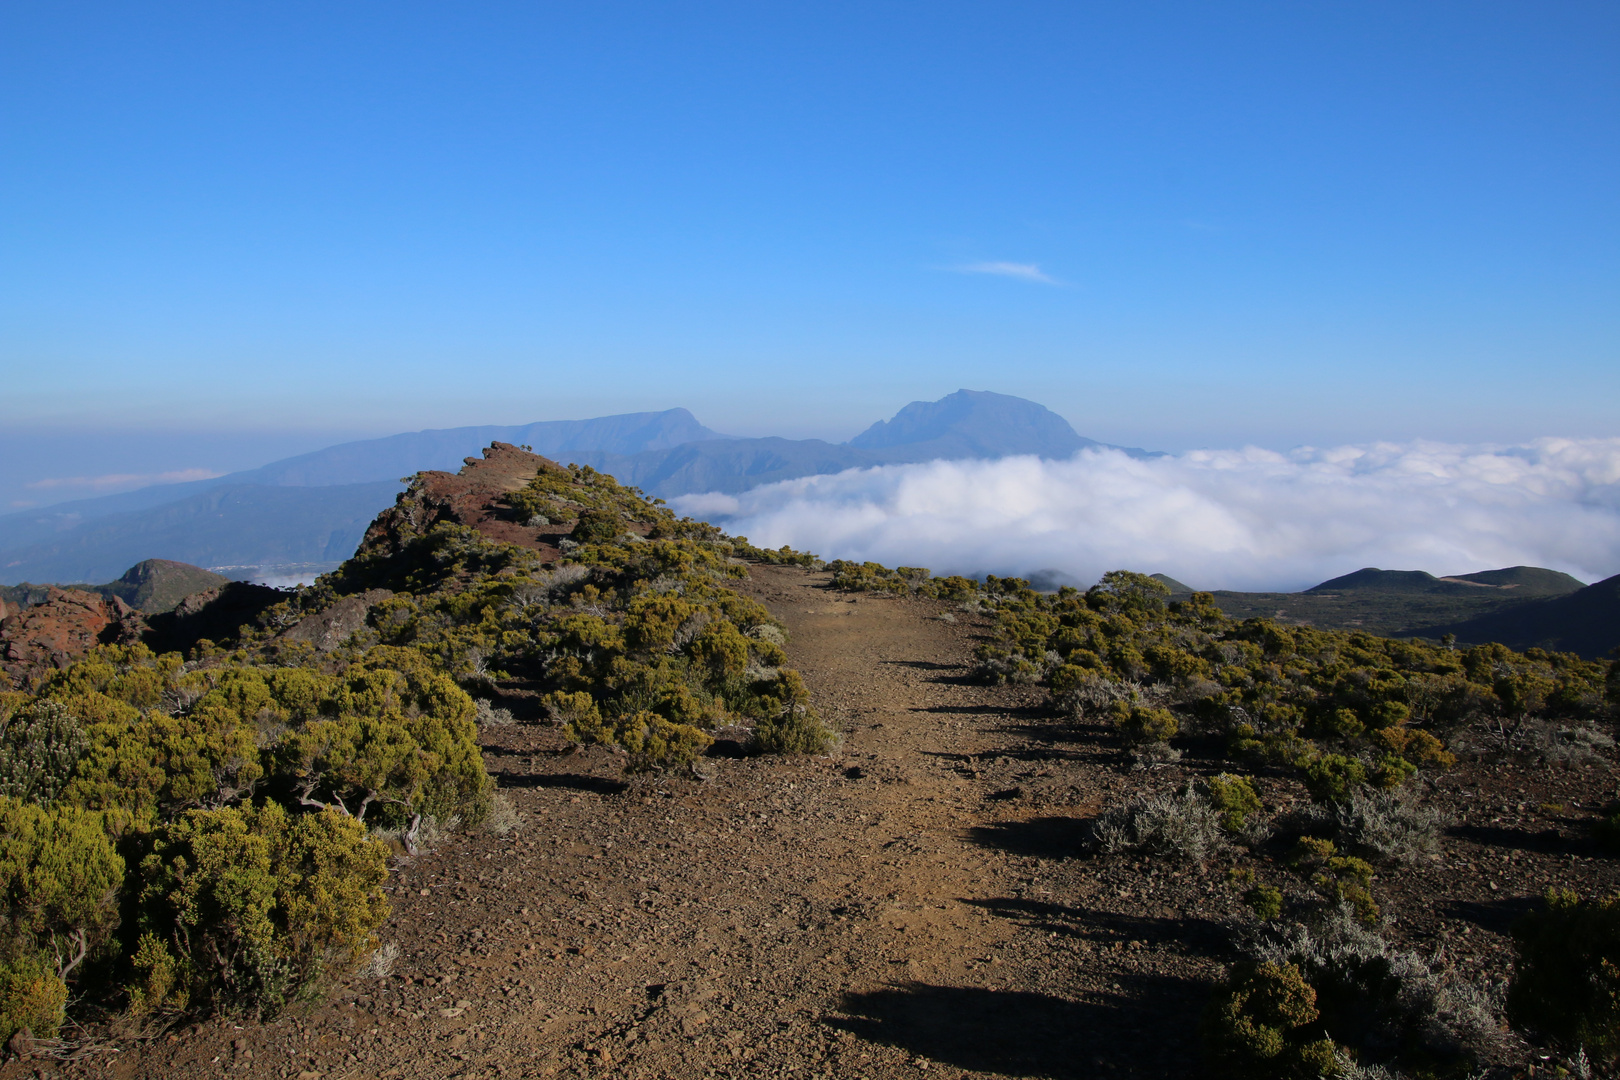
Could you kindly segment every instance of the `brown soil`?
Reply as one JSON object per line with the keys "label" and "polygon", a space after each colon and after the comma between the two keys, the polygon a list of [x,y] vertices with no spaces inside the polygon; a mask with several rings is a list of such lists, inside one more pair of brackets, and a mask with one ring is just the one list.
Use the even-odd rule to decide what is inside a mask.
{"label": "brown soil", "polygon": [[[402,951],[388,978],[352,978],[322,1007],[262,1024],[214,1020],[153,1039],[110,1042],[72,1065],[12,1063],[0,1080],[56,1070],[105,1077],[688,1077],[1163,1076],[1201,1073],[1195,1022],[1245,917],[1219,866],[1086,856],[1085,824],[1102,806],[1146,787],[1169,787],[1218,764],[1195,759],[1151,773],[1132,772],[1101,728],[1055,724],[1036,688],[975,685],[963,677],[982,621],[931,602],[842,596],[825,588],[826,575],[756,566],[749,588],[793,632],[789,652],[823,711],[846,735],[833,759],[710,757],[696,776],[626,781],[621,759],[603,750],[568,753],[554,728],[509,725],[484,732],[488,763],[522,818],[516,832],[457,837],[399,869],[389,882],[395,914],[381,936]],[[1435,863],[1376,883],[1393,935],[1498,977],[1506,968],[1506,922],[1554,881],[1590,891],[1620,884],[1612,859],[1596,858],[1576,825],[1611,779],[1608,769],[1516,772],[1464,765],[1431,793],[1461,819]],[[1263,785],[1271,808],[1301,796],[1297,784],[1273,778]]]}

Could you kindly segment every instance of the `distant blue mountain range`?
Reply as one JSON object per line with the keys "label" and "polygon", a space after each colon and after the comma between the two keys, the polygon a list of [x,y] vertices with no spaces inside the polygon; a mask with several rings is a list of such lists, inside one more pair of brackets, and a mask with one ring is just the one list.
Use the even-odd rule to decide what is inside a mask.
{"label": "distant blue mountain range", "polygon": [[587,464],[660,498],[709,491],[735,493],[770,482],[882,464],[1022,455],[1062,458],[1101,444],[1078,435],[1063,418],[1033,401],[987,392],[962,390],[935,402],[915,402],[844,444],[776,438],[734,438],[712,431],[685,409],[513,426],[484,426],[425,431],[346,443],[210,480],[162,485],[0,517],[0,584],[108,580],[143,559],[162,558],[208,567],[325,566],[349,557],[375,514],[391,504],[405,477],[427,469],[453,470],[493,440],[519,444],[567,463]]}

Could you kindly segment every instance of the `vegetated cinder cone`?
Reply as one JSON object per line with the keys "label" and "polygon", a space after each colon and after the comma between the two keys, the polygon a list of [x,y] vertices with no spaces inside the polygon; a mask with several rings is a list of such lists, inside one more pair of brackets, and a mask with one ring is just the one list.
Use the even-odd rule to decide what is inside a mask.
{"label": "vegetated cinder cone", "polygon": [[1620,645],[1620,574],[1562,596],[1545,599],[1529,599],[1523,603],[1467,621],[1426,629],[1425,636],[1454,633],[1459,641],[1469,643],[1498,642],[1520,650],[1535,647],[1555,651],[1572,652],[1591,659],[1603,658]]}
{"label": "vegetated cinder cone", "polygon": [[1450,576],[1441,580],[1452,581],[1464,581],[1513,591],[1520,596],[1553,596],[1569,594],[1584,588],[1586,584],[1568,574],[1544,568],[1521,566]]}

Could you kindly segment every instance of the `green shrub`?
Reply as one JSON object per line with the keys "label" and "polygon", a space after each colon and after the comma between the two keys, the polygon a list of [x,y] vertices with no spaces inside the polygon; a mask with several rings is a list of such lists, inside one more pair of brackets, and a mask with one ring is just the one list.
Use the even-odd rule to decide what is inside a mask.
{"label": "green shrub", "polygon": [[264,774],[256,730],[232,709],[216,701],[177,717],[152,708],[143,715],[133,706],[96,692],[72,699],[87,721],[88,746],[64,795],[72,802],[106,812],[114,832],[145,831],[161,817],[194,807],[217,807],[252,792]]}
{"label": "green shrub", "polygon": [[120,922],[117,901],[126,866],[105,833],[101,816],[69,806],[43,807],[9,797],[0,797],[0,908],[5,917],[1,950],[17,954],[49,954],[57,959],[59,972],[64,975],[110,935]]}
{"label": "green shrub", "polygon": [[5,1045],[18,1031],[26,1029],[36,1038],[50,1039],[57,1036],[64,1018],[67,990],[65,982],[56,973],[54,964],[37,954],[22,953],[7,959],[0,959],[0,1045]]}
{"label": "green shrub", "polygon": [[60,701],[45,699],[26,703],[6,717],[4,708],[0,708],[0,795],[46,803],[53,801],[67,784],[88,743],[77,717]]}
{"label": "green shrub", "polygon": [[830,753],[838,746],[838,734],[823,722],[814,711],[806,708],[789,708],[777,716],[759,720],[754,730],[755,745],[760,752],[775,754],[799,754],[822,755]]}
{"label": "green shrub", "polygon": [[1331,905],[1347,905],[1359,921],[1368,926],[1376,924],[1380,913],[1371,893],[1373,867],[1363,859],[1341,855],[1332,841],[1304,836],[1299,840],[1292,857],[1294,868],[1307,877],[1320,896]]}
{"label": "green shrub", "polygon": [[1223,773],[1204,782],[1205,790],[1210,803],[1221,815],[1221,825],[1230,835],[1241,832],[1252,815],[1262,810],[1262,803],[1251,779],[1241,776]]}
{"label": "green shrub", "polygon": [[622,517],[617,513],[610,510],[588,509],[581,512],[575,525],[569,534],[571,539],[582,544],[607,543],[613,541],[625,531],[625,525]]}
{"label": "green shrub", "polygon": [[1263,921],[1275,920],[1281,916],[1283,911],[1284,896],[1279,888],[1259,882],[1244,893],[1244,901],[1256,917]]}
{"label": "green shrub", "polygon": [[1114,724],[1129,745],[1136,746],[1155,743],[1166,743],[1177,733],[1179,726],[1177,719],[1168,709],[1145,707],[1121,701],[1111,706],[1110,715]]}
{"label": "green shrub", "polygon": [[1334,1070],[1335,1044],[1321,1035],[1316,990],[1306,979],[1299,967],[1291,963],[1240,964],[1217,990],[1205,1019],[1205,1037],[1213,1058],[1228,1074],[1248,1078],[1277,1078],[1283,1080],[1331,1075]]}
{"label": "green shrub", "polygon": [[[1500,1038],[1499,1024],[1488,995],[1452,975],[1438,974],[1417,954],[1396,949],[1342,907],[1327,910],[1308,927],[1297,923],[1261,932],[1250,941],[1250,958],[1235,966],[1216,995],[1206,1021],[1206,1037],[1215,1056],[1236,1076],[1289,1077],[1409,1075],[1438,1077],[1468,1075],[1480,1056]],[[1341,1068],[1357,1061],[1367,1072]]]}
{"label": "green shrub", "polygon": [[1316,758],[1307,765],[1304,779],[1305,785],[1314,800],[1321,803],[1341,802],[1347,800],[1353,790],[1367,784],[1367,771],[1360,761],[1338,754],[1327,754]]}
{"label": "green shrub", "polygon": [[173,955],[157,935],[147,932],[140,936],[131,964],[135,977],[126,989],[130,1000],[129,1012],[140,1017],[164,1006],[183,1012],[189,1004],[191,985],[195,980],[195,972]]}
{"label": "green shrub", "polygon": [[809,692],[798,672],[783,669],[774,679],[762,684],[759,689],[760,718],[755,725],[754,737],[756,748],[765,753],[829,754],[838,744],[838,734],[822,720],[811,705]]}
{"label": "green shrub", "polygon": [[165,979],[188,978],[188,998],[259,1015],[272,1015],[291,1001],[311,995],[328,977],[349,971],[375,947],[374,931],[386,920],[389,908],[380,888],[386,875],[386,851],[356,819],[332,810],[292,817],[274,803],[257,808],[190,811],[154,832],[150,852],[141,863],[138,899],[143,936],[137,958],[138,980],[131,993],[148,1004]]}
{"label": "green shrub", "polygon": [[[323,715],[293,728],[276,748],[278,773],[290,778],[303,805],[331,806],[362,821],[372,805],[414,824],[429,815],[443,821],[458,814],[469,827],[482,822],[494,790],[477,743],[476,704],[451,678],[399,655],[405,650],[391,650],[351,668],[341,681],[327,689],[321,700]],[[380,665],[389,660],[408,666],[407,671]]]}
{"label": "green shrub", "polygon": [[1592,1058],[1607,1065],[1620,1059],[1620,896],[1603,899],[1583,900],[1571,891],[1548,890],[1545,909],[1524,916],[1512,929],[1517,961],[1507,1000],[1510,1017],[1517,1023],[1544,1032],[1571,1049],[1583,1047]]}

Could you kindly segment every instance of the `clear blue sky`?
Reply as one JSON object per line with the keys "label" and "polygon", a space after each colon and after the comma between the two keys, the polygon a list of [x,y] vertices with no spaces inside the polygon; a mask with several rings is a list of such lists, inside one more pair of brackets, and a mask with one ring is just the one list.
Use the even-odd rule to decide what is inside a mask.
{"label": "clear blue sky", "polygon": [[684,404],[721,430],[844,438],[904,404],[970,386],[1036,398],[1097,439],[1157,447],[1620,434],[1620,4],[1596,3],[591,3],[96,4],[13,0],[0,7],[0,419],[8,439],[125,436],[139,468],[213,468],[230,456],[321,444],[343,434],[583,416]]}

